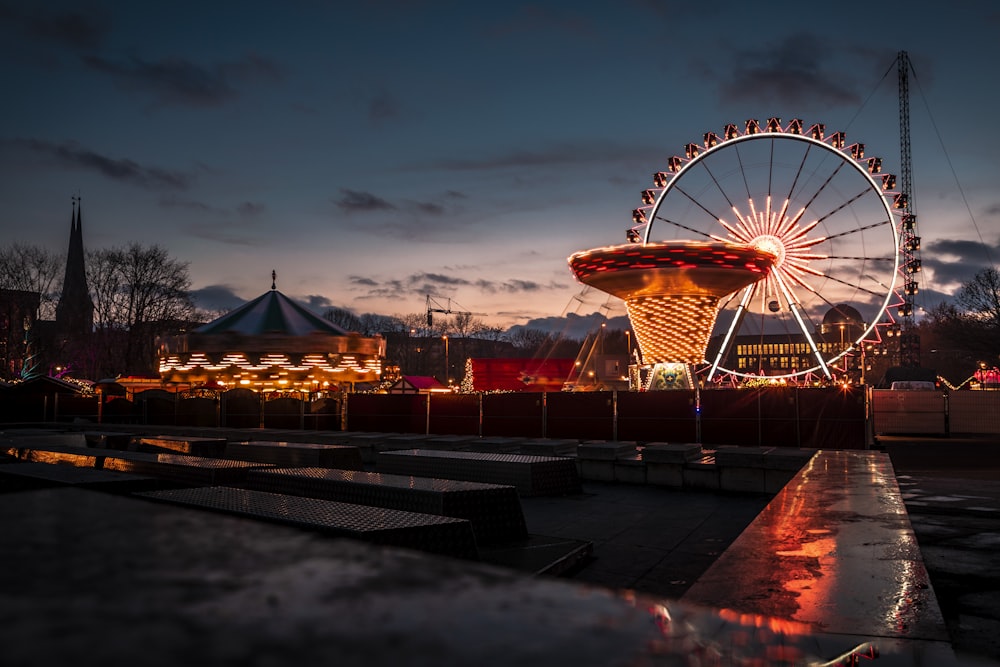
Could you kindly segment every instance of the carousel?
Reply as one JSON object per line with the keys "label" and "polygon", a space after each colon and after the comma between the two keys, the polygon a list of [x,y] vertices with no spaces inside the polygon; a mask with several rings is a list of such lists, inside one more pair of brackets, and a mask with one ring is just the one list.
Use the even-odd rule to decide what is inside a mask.
{"label": "carousel", "polygon": [[160,339],[158,347],[159,371],[163,383],[218,389],[244,388],[260,391],[305,392],[312,394],[352,390],[357,383],[377,383],[380,379],[385,353],[385,339],[381,336],[367,336],[347,331],[314,313],[277,290],[273,271],[271,290],[225,315],[182,335]]}

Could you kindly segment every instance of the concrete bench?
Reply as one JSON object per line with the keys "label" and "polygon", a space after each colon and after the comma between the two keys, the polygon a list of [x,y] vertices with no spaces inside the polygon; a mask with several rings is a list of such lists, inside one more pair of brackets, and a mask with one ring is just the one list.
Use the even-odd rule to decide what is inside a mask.
{"label": "concrete bench", "polygon": [[520,444],[527,439],[523,437],[505,436],[486,436],[470,441],[468,445],[469,451],[489,453],[515,453],[519,452]]}
{"label": "concrete bench", "polygon": [[33,444],[24,446],[7,448],[7,454],[23,461],[108,470],[143,475],[186,485],[238,484],[244,480],[248,470],[271,466],[271,464],[168,453],[104,450],[62,445],[46,445]]}
{"label": "concrete bench", "polygon": [[511,486],[457,480],[439,479],[390,474],[318,468],[275,468],[250,471],[244,486],[251,489],[272,492],[460,518],[471,522],[478,543],[487,544],[525,539],[528,535],[519,497],[515,488]]}
{"label": "concrete bench", "polygon": [[376,470],[384,473],[462,480],[514,486],[520,495],[559,495],[579,493],[581,489],[580,479],[575,460],[566,458],[483,452],[473,452],[414,449],[382,452],[378,456]]}
{"label": "concrete bench", "polygon": [[[633,441],[621,441],[591,440],[581,442],[576,450],[579,473],[583,479],[601,481],[616,481],[616,462],[620,459],[632,458],[636,462],[637,443]],[[619,474],[634,479],[639,473],[634,469],[638,466],[634,463],[624,465]],[[644,482],[645,478],[645,470],[640,471]],[[627,465],[631,470],[625,471]],[[632,475],[627,474],[632,471]]]}
{"label": "concrete bench", "polygon": [[682,597],[682,602],[802,624],[809,632],[870,638],[946,642],[949,638],[887,454],[881,452],[820,450],[780,491],[746,529]]}
{"label": "concrete bench", "polygon": [[258,441],[245,441],[241,442],[227,442],[223,458],[266,463],[290,467],[310,467],[333,468],[348,470],[361,470],[363,464],[360,449],[354,446],[313,443]]}
{"label": "concrete bench", "polygon": [[701,445],[694,443],[679,443],[649,442],[643,448],[641,454],[642,459],[646,467],[647,483],[679,489],[684,487],[684,470],[688,463],[702,458],[704,454]]}
{"label": "concrete bench", "polygon": [[133,438],[133,434],[128,432],[106,431],[87,431],[83,433],[86,447],[119,450],[128,450]]}
{"label": "concrete bench", "polygon": [[0,478],[6,478],[6,482],[0,480],[0,487],[8,486],[21,489],[58,486],[71,486],[100,491],[124,494],[162,489],[166,486],[159,480],[150,476],[136,475],[86,467],[35,462],[18,462],[8,465],[0,466]]}
{"label": "concrete bench", "polygon": [[100,468],[107,453],[87,448],[68,445],[49,445],[42,443],[32,443],[23,445],[10,445],[4,448],[3,452],[9,456],[20,461],[81,467]]}
{"label": "concrete bench", "polygon": [[136,495],[154,500],[273,521],[383,545],[413,549],[465,559],[479,559],[471,523],[463,519],[367,506],[246,489],[223,487],[207,487],[142,493]]}
{"label": "concrete bench", "polygon": [[197,437],[160,435],[158,436],[141,436],[135,439],[135,447],[138,451],[161,452],[171,452],[189,455],[212,457],[223,457],[227,444],[226,438],[216,437]]}
{"label": "concrete bench", "polygon": [[552,456],[562,456],[569,457],[576,456],[577,448],[580,441],[573,439],[567,439],[532,438],[518,442],[520,454],[529,455]]}

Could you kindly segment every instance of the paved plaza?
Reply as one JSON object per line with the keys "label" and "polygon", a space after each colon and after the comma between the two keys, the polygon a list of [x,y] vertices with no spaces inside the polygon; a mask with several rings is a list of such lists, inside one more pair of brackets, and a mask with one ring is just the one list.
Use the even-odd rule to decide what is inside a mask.
{"label": "paved plaza", "polygon": [[[77,488],[15,483],[0,475],[3,568],[0,616],[9,664],[176,664],[196,658],[215,664],[293,665],[332,661],[338,664],[579,664],[689,664],[709,648],[733,665],[739,662],[733,638],[747,635],[722,628],[733,617],[703,616],[680,600],[769,504],[764,494],[672,490],[656,486],[584,481],[582,494],[521,498],[529,533],[547,538],[539,552],[562,540],[592,542],[592,556],[558,577],[530,576],[532,542],[515,554],[484,550],[481,564],[378,548],[283,526],[181,508]],[[880,664],[1000,665],[1000,561],[1000,488],[997,443],[980,440],[883,439],[877,445],[888,453],[945,626],[940,631],[954,651],[954,658],[933,653],[882,654]],[[817,664],[838,655],[850,641],[835,635],[797,646],[797,659],[756,664]],[[53,435],[31,436],[65,444],[77,441],[79,434]],[[768,636],[757,620],[752,639]]]}

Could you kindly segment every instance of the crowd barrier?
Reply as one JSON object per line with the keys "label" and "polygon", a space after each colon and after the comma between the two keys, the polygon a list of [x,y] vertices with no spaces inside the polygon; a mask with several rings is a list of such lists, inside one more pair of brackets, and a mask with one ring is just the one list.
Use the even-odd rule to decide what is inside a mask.
{"label": "crowd barrier", "polygon": [[286,397],[270,400],[247,390],[236,389],[209,396],[188,397],[156,389],[138,393],[130,400],[123,397],[44,396],[4,401],[4,422],[85,422],[208,427],[362,431],[475,436],[519,436],[533,438],[651,442],[689,442],[710,445],[737,443],[755,445],[849,449],[866,447],[868,408],[863,388],[818,388],[770,387],[757,389],[715,389],[696,391],[633,392],[629,391],[447,394],[348,394],[312,401]]}

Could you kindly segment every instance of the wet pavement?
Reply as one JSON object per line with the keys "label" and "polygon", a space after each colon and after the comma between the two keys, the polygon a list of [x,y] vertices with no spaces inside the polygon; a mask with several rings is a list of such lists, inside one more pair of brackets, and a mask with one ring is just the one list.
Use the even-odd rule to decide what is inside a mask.
{"label": "wet pavement", "polygon": [[[559,539],[593,541],[593,557],[562,578],[528,577],[509,569],[375,548],[292,529],[77,489],[0,487],[0,519],[6,530],[0,537],[0,621],[10,664],[171,664],[206,661],[216,664],[293,665],[335,660],[339,664],[708,664],[817,664],[857,645],[849,634],[814,636],[805,622],[776,627],[760,615],[706,612],[680,601],[769,503],[767,495],[680,491],[641,485],[586,482],[580,495],[521,499],[529,532]],[[937,631],[950,642],[961,663],[932,652],[883,654],[878,664],[1000,664],[1000,594],[997,554],[1000,530],[999,446],[938,441],[881,441],[892,461],[895,475],[945,625]],[[783,654],[773,654],[777,637]]]}
{"label": "wet pavement", "polygon": [[882,438],[881,443],[892,459],[901,493],[954,648],[959,655],[987,656],[1000,661],[1000,441],[986,438]]}

